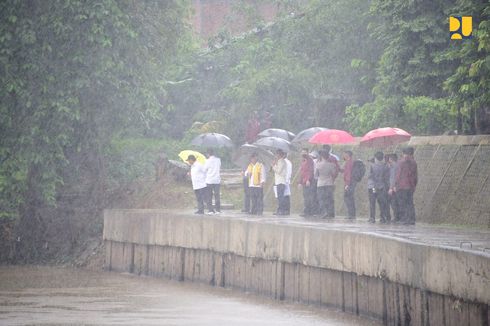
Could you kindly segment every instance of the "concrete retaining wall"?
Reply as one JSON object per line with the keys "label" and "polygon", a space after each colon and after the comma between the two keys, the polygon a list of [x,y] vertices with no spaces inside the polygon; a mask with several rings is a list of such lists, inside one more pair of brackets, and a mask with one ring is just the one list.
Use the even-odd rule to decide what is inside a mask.
{"label": "concrete retaining wall", "polygon": [[488,325],[490,296],[490,255],[445,248],[431,247],[373,235],[287,224],[276,220],[251,220],[220,217],[195,217],[159,210],[107,210],[104,217],[104,239],[106,243],[106,262],[108,269],[182,280],[196,281],[219,286],[231,287],[254,292],[274,298],[335,307],[347,312],[374,317],[390,325]]}

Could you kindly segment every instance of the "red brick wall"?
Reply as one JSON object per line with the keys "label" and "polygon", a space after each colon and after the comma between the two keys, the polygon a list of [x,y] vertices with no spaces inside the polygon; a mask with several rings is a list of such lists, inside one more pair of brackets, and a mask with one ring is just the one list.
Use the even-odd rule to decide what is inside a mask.
{"label": "red brick wall", "polygon": [[[219,32],[224,27],[234,35],[239,34],[247,30],[245,19],[244,17],[238,17],[232,13],[233,6],[237,4],[239,0],[193,0],[194,15],[192,22],[195,32],[205,40]],[[258,9],[261,16],[266,22],[273,21],[277,14],[277,5],[275,5],[271,2],[263,1],[256,1],[250,0],[251,3],[258,3]]]}

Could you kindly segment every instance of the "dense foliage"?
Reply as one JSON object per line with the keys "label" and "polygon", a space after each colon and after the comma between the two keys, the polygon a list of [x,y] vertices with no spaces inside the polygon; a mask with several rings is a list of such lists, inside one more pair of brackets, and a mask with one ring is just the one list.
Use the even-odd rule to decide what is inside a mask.
{"label": "dense foliage", "polygon": [[9,0],[0,4],[0,212],[1,216],[21,216],[22,231],[29,232],[20,235],[26,243],[43,233],[45,225],[41,209],[47,205],[56,206],[64,196],[84,194],[85,206],[95,208],[86,212],[94,217],[102,207],[111,157],[111,144],[114,138],[131,135],[141,135],[170,108],[166,104],[166,80],[171,79],[178,71],[177,59],[191,48],[190,33],[186,21],[189,14],[188,3],[183,1],[85,1],[71,0],[35,1]]}
{"label": "dense foliage", "polygon": [[[460,133],[490,133],[488,86],[488,27],[489,2],[480,0],[422,1],[385,0],[313,1],[305,2],[292,13],[279,19],[272,25],[259,24],[255,30],[239,37],[227,38],[225,34],[220,35],[219,41],[211,40],[210,49],[196,57],[194,66],[188,68],[187,81],[173,89],[175,106],[185,111],[186,120],[207,122],[217,120],[221,130],[242,141],[247,119],[253,111],[273,113],[273,125],[297,131],[312,125],[345,128],[360,135],[369,130],[381,126],[399,126],[417,134],[440,134],[458,129]],[[447,21],[450,15],[473,15],[474,35],[470,40],[450,41]]]}

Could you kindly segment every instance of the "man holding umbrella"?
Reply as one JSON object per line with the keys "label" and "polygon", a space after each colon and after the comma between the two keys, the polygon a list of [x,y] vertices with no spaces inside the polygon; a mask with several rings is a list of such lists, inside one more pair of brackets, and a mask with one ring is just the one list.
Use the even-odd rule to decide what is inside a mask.
{"label": "man holding umbrella", "polygon": [[413,158],[414,152],[414,147],[403,148],[403,159],[399,164],[396,174],[395,188],[394,190],[397,194],[399,202],[400,219],[403,224],[408,225],[415,225],[415,209],[413,199],[414,192],[417,184],[418,179],[417,164]]}
{"label": "man holding umbrella", "polygon": [[315,208],[316,192],[316,184],[314,181],[314,172],[315,164],[312,158],[309,153],[309,150],[306,148],[302,150],[302,162],[301,162],[299,175],[300,177],[298,182],[299,186],[303,188],[304,208],[303,214],[300,216],[304,217],[313,216],[316,212]]}
{"label": "man holding umbrella", "polygon": [[[189,155],[186,161],[190,164],[191,168],[190,173],[193,189],[195,193],[197,204],[198,209],[194,214],[204,214],[204,202],[207,196],[206,191],[206,173],[203,167],[196,159],[195,155]],[[208,211],[210,208],[208,205]]]}
{"label": "man holding umbrella", "polygon": [[248,184],[251,200],[251,209],[250,213],[254,215],[262,215],[263,211],[263,188],[266,181],[266,169],[262,163],[258,162],[258,153],[253,153],[250,158],[250,163],[247,168],[245,175],[248,179]]}
{"label": "man holding umbrella", "polygon": [[274,171],[275,179],[275,185],[277,194],[278,206],[277,210],[274,215],[287,215],[287,201],[286,203],[285,193],[287,181],[287,165],[284,159],[286,153],[279,148],[276,152],[276,160],[272,166],[272,170]]}

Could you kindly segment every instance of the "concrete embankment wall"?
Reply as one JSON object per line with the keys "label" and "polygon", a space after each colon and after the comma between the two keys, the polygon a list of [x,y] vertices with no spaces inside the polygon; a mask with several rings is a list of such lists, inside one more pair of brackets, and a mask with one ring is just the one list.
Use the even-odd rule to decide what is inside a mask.
{"label": "concrete embankment wall", "polygon": [[[418,164],[419,182],[415,195],[415,202],[418,221],[430,223],[446,223],[490,228],[490,135],[481,135],[479,136],[451,136],[413,137],[408,145],[416,147],[415,158]],[[359,216],[368,216],[369,208],[367,190],[367,175],[357,187],[356,194],[356,200]],[[334,146],[333,151],[340,156],[344,149],[352,149],[356,157],[365,161],[373,156],[376,149],[354,146]],[[336,181],[336,215],[347,215],[343,202],[343,177],[341,173]],[[302,192],[293,186],[292,203],[293,211],[300,212],[303,204]],[[276,203],[270,191],[265,201],[269,209],[275,209]],[[395,152],[401,157],[401,149],[408,144],[406,144],[384,150],[385,153]],[[300,163],[293,156],[295,174]]]}
{"label": "concrete embankment wall", "polygon": [[386,325],[489,325],[490,281],[490,257],[486,253],[478,254],[462,250],[432,247],[375,235],[289,224],[273,219],[237,219],[222,217],[206,217],[190,216],[162,210],[107,210],[104,217],[104,239],[106,243],[106,266],[110,270],[170,278],[185,281],[196,281],[218,286],[241,289],[278,299],[332,307],[351,313],[383,320]]}

